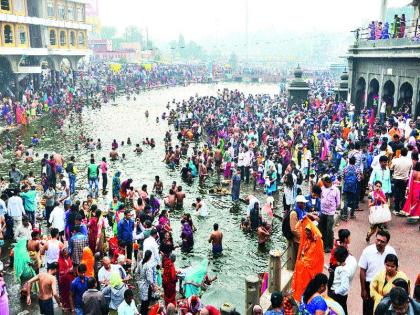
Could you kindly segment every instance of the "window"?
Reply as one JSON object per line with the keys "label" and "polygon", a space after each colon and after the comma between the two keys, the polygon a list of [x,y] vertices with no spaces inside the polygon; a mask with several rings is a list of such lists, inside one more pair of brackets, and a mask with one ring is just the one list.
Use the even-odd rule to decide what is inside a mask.
{"label": "window", "polygon": [[4,37],[4,43],[7,44],[13,44],[14,42],[13,30],[11,25],[7,24],[5,25],[4,26],[4,31],[3,29]]}
{"label": "window", "polygon": [[10,0],[1,0],[0,5],[0,9],[3,11],[11,11]]}
{"label": "window", "polygon": [[25,7],[24,0],[14,0],[13,2],[13,6],[15,14],[24,15],[25,13]]}
{"label": "window", "polygon": [[57,12],[58,18],[64,20],[65,18],[65,7],[64,3],[59,3],[57,8]]}
{"label": "window", "polygon": [[47,11],[48,17],[55,17],[55,11],[54,2],[53,0],[49,0],[47,3]]}
{"label": "window", "polygon": [[74,9],[74,5],[72,3],[68,3],[67,6],[67,19],[73,21],[75,18],[74,13],[75,13]]}
{"label": "window", "polygon": [[75,47],[75,33],[74,31],[70,31],[70,41],[69,39],[70,46]]}
{"label": "window", "polygon": [[78,6],[77,9],[77,20],[80,22],[84,22],[85,18],[84,17],[84,7],[82,6]]}
{"label": "window", "polygon": [[26,45],[27,39],[26,28],[22,25],[18,27],[17,33],[19,37],[19,45]]}
{"label": "window", "polygon": [[60,31],[60,46],[66,46],[66,32],[64,31]]}
{"label": "window", "polygon": [[56,31],[54,30],[50,30],[49,35],[50,41],[50,45],[52,46],[56,46],[57,42],[56,35]]}
{"label": "window", "polygon": [[85,45],[85,37],[83,32],[79,32],[78,35],[78,46],[80,47],[84,47]]}

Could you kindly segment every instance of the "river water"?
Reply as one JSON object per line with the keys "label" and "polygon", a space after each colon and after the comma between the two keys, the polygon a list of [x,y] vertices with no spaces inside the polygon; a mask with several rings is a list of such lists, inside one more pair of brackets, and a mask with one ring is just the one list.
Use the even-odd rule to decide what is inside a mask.
{"label": "river water", "polygon": [[[209,216],[203,220],[193,216],[197,231],[194,236],[195,240],[194,250],[186,255],[177,251],[177,267],[186,267],[205,258],[209,259],[209,276],[218,275],[218,280],[201,296],[204,303],[220,306],[225,302],[231,302],[241,314],[244,310],[245,298],[245,278],[250,275],[267,270],[269,248],[285,249],[285,243],[281,235],[281,225],[278,220],[274,220],[272,239],[265,249],[258,249],[256,234],[244,234],[239,227],[241,218],[245,215],[246,204],[241,204],[239,210],[233,211],[230,197],[210,196],[207,190],[216,184],[216,178],[210,178],[204,187],[198,187],[198,179],[190,187],[181,181],[179,171],[170,171],[162,161],[164,154],[164,134],[169,128],[166,120],[155,121],[166,109],[166,104],[174,99],[180,101],[195,95],[216,95],[218,88],[238,89],[246,93],[267,93],[272,95],[278,92],[278,86],[273,84],[224,83],[213,85],[192,85],[185,87],[174,87],[144,92],[128,101],[123,97],[118,98],[114,104],[105,104],[99,109],[85,109],[81,115],[72,114],[65,122],[63,135],[45,118],[35,123],[27,129],[21,129],[12,133],[28,143],[32,134],[41,124],[47,126],[47,136],[41,139],[41,144],[35,149],[39,156],[32,165],[24,165],[21,161],[16,164],[23,171],[33,170],[37,176],[40,170],[40,159],[45,152],[60,152],[67,158],[72,155],[76,157],[79,174],[77,189],[87,188],[86,169],[92,152],[97,162],[104,156],[108,156],[113,139],[126,142],[128,136],[134,144],[118,148],[119,154],[126,153],[126,161],[111,162],[109,181],[116,170],[121,170],[123,179],[129,177],[133,179],[135,189],[145,183],[151,191],[155,175],[160,175],[164,185],[164,193],[168,192],[170,184],[174,181],[181,183],[187,195],[184,211],[192,213],[191,203],[200,195],[208,206]],[[224,251],[221,257],[213,258],[208,240],[214,222],[218,222],[224,234]],[[18,287],[8,275],[7,280],[13,315],[25,310],[36,310],[37,306],[28,307],[20,303],[18,296]],[[103,146],[101,150],[89,151],[83,148],[76,150],[75,146],[81,131],[88,137],[102,140]],[[145,137],[154,138],[157,146],[153,149],[146,148],[140,157],[133,152],[136,143],[141,143]],[[181,211],[177,211],[170,216],[174,234],[174,241],[179,243]],[[7,172],[11,153],[7,153],[0,167],[0,175],[4,176]],[[148,120],[144,114],[147,109],[150,114]],[[100,200],[99,204],[105,204],[108,200]],[[259,201],[264,202],[262,194]],[[79,196],[86,196],[82,191]],[[245,191],[251,189],[245,187]]]}

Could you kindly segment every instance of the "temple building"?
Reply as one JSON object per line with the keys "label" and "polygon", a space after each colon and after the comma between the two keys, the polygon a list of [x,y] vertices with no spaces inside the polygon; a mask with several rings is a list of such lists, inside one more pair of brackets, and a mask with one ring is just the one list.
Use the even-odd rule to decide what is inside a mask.
{"label": "temple building", "polygon": [[349,49],[347,54],[349,75],[348,83],[349,91],[348,100],[354,104],[358,113],[364,109],[375,108],[378,115],[381,106],[386,106],[386,114],[402,112],[410,114],[415,118],[420,115],[420,37],[419,14],[420,1],[415,1],[404,11],[411,11],[410,17],[403,14],[387,15],[387,0],[382,0],[381,15],[381,21],[373,21],[368,25],[355,31],[356,38],[354,43]]}
{"label": "temple building", "polygon": [[89,0],[0,0],[0,91],[11,78],[15,89],[19,87],[19,81],[26,76],[30,76],[36,83],[37,79],[36,74],[40,74],[42,67],[46,65],[53,71],[59,71],[64,58],[66,63],[71,69],[75,69],[79,60],[90,53],[87,47],[87,32],[91,27],[86,22],[86,5]]}

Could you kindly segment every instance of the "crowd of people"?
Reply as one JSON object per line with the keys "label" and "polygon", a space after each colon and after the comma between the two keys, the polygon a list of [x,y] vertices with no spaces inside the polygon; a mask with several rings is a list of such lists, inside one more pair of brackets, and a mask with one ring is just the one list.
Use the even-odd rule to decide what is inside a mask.
{"label": "crowd of people", "polygon": [[391,23],[387,22],[384,23],[380,21],[373,21],[369,24],[368,29],[369,31],[367,39],[370,40],[374,40],[398,38],[403,38],[411,34],[407,34],[406,27],[406,22],[407,23],[406,19],[405,14],[402,14],[400,18],[396,13],[393,20]]}
{"label": "crowd of people", "polygon": [[[356,271],[359,266],[363,303],[363,314],[416,314],[419,310],[419,277],[415,281],[398,269],[399,255],[389,244],[392,235],[386,227],[393,215],[406,216],[409,223],[418,224],[420,212],[420,163],[418,158],[420,121],[406,114],[394,113],[381,124],[373,109],[363,111],[360,116],[355,115],[352,105],[336,101],[322,93],[321,81],[314,81],[313,92],[304,104],[288,104],[284,95],[247,95],[237,90],[219,90],[216,96],[194,96],[186,100],[168,102],[168,119],[175,131],[168,130],[164,140],[165,148],[164,161],[170,171],[178,171],[182,182],[189,184],[196,180],[205,188],[209,177],[217,176],[221,186],[211,190],[217,195],[230,195],[234,206],[241,208],[241,203],[247,204],[240,227],[245,232],[258,234],[258,245],[267,246],[271,237],[281,237],[272,233],[273,219],[282,218],[281,234],[288,242],[294,275],[291,294],[272,293],[269,314],[326,314],[333,311],[339,314],[347,314],[347,297]],[[181,185],[175,182],[166,187],[157,175],[152,189],[141,183],[138,189],[132,179],[117,170],[108,185],[109,167],[106,156],[96,162],[94,154],[83,170],[87,175],[88,189],[76,184],[83,179],[77,157],[53,152],[44,156],[40,163],[40,174],[24,174],[12,163],[7,181],[2,187],[0,213],[0,250],[6,238],[16,242],[10,255],[10,265],[28,305],[36,292],[41,314],[54,314],[54,302],[65,311],[74,314],[219,314],[217,307],[200,302],[201,291],[218,278],[207,275],[207,259],[182,271],[175,268],[175,248],[187,253],[193,250],[195,228],[191,214],[184,205],[185,193]],[[358,262],[351,252],[351,231],[344,229],[338,230],[338,239],[334,240],[334,225],[337,214],[343,221],[354,220],[367,191],[370,212],[366,243],[375,236],[375,241],[364,250]],[[208,239],[214,256],[223,252],[223,232],[215,222]],[[185,213],[181,220],[180,243],[175,242],[169,213],[182,209]],[[192,211],[205,219],[209,211],[205,198],[197,197]],[[114,76],[112,68],[108,72],[112,80],[127,80],[125,75],[142,76],[142,72],[127,72]],[[7,294],[0,294],[1,313],[8,314]],[[114,139],[109,159],[119,159],[118,144]],[[329,276],[324,274],[324,253],[330,253]],[[94,147],[99,144],[81,135],[79,144]],[[98,198],[111,193],[112,201],[107,205],[101,205]],[[27,153],[26,145],[18,141],[15,148]],[[154,148],[154,139],[142,143]],[[262,308],[255,304],[253,311],[262,313]],[[0,293],[6,292],[0,277]],[[135,152],[141,154],[141,148],[136,147]]]}

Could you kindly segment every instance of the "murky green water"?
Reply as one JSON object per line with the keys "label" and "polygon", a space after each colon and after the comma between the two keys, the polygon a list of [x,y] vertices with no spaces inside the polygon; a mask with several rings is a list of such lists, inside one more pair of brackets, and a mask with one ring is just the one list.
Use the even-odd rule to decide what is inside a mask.
{"label": "murky green water", "polygon": [[[172,181],[181,182],[179,171],[170,171],[162,161],[164,154],[164,135],[168,127],[166,120],[156,124],[156,117],[162,115],[168,101],[185,99],[196,94],[203,95],[215,95],[218,89],[228,88],[241,90],[246,93],[268,93],[272,95],[278,92],[278,85],[226,84],[216,85],[195,85],[144,92],[129,101],[124,98],[117,99],[117,105],[107,104],[100,109],[86,110],[79,116],[74,114],[66,120],[64,129],[65,135],[56,130],[48,130],[47,135],[36,149],[40,157],[30,166],[18,162],[18,168],[26,171],[31,168],[38,176],[40,169],[40,160],[44,152],[60,152],[67,158],[75,154],[80,175],[77,184],[78,189],[87,188],[86,168],[92,152],[97,162],[104,156],[108,157],[112,140],[116,138],[119,143],[130,137],[133,144],[129,146],[118,147],[119,154],[126,153],[127,161],[110,162],[111,174],[118,170],[122,171],[123,178],[133,178],[136,189],[145,183],[151,191],[155,174],[160,176],[164,184],[164,191],[167,192]],[[239,211],[231,211],[232,205],[229,197],[209,196],[206,192],[216,183],[216,178],[210,178],[205,187],[198,187],[198,179],[191,186],[181,183],[187,195],[185,203],[185,211],[193,212],[190,206],[197,196],[202,196],[209,207],[209,216],[204,219],[193,218],[198,231],[194,234],[195,240],[194,250],[188,254],[178,253],[177,267],[185,267],[206,257],[210,260],[209,271],[210,275],[217,275],[218,279],[203,296],[203,302],[219,306],[225,302],[232,302],[242,314],[244,307],[244,280],[246,276],[267,270],[269,248],[284,248],[279,221],[274,220],[274,229],[272,239],[265,250],[259,250],[256,235],[245,234],[239,229],[240,220],[246,211],[243,203]],[[214,222],[218,222],[224,234],[224,254],[213,260],[208,238]],[[74,150],[81,130],[88,137],[102,140],[103,146],[101,150],[90,151],[86,149]],[[17,298],[18,286],[9,284],[12,278],[8,277],[9,291],[13,314],[28,308],[21,305]],[[137,156],[133,151],[136,143],[141,143],[145,137],[155,138],[157,146],[153,149],[145,148],[142,156]],[[181,211],[171,214],[171,223],[173,227],[175,243],[179,241]],[[22,129],[16,132],[28,144],[34,128],[30,126],[27,130]],[[9,164],[1,163],[0,174],[5,176]],[[51,124],[45,119],[36,123],[35,126]],[[147,108],[150,114],[148,120],[144,114]],[[8,159],[7,153],[5,157],[5,163]]]}

